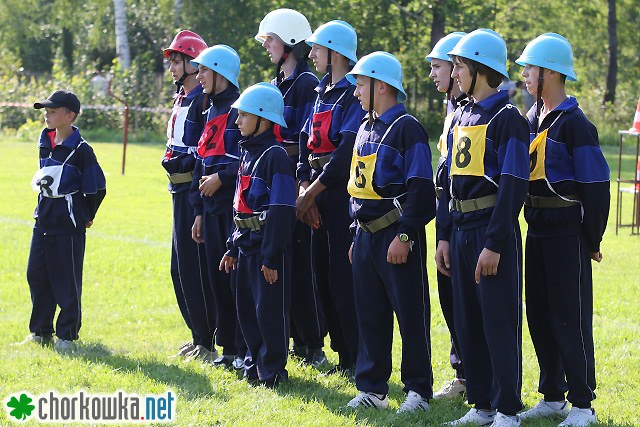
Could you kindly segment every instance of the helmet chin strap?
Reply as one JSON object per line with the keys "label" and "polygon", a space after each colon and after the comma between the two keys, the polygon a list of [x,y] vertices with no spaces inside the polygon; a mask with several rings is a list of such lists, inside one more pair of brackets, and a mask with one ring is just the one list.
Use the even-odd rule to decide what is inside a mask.
{"label": "helmet chin strap", "polygon": [[284,63],[287,59],[290,53],[293,50],[291,46],[285,45],[284,46],[284,52],[277,64],[276,69],[276,84],[279,85],[282,81],[281,72],[281,68]]}
{"label": "helmet chin strap", "polygon": [[331,56],[332,50],[329,48],[327,48],[327,62],[326,71],[328,75],[328,79],[329,81],[328,85],[332,85],[332,64],[331,60],[332,54]]}
{"label": "helmet chin strap", "polygon": [[261,116],[257,116],[257,119],[256,126],[254,130],[250,136],[251,137],[255,137],[257,133],[259,130],[261,124],[262,118]]}
{"label": "helmet chin strap", "polygon": [[192,73],[189,73],[185,70],[187,70],[187,66],[186,55],[182,54],[183,68],[183,74],[179,80],[174,83],[178,86],[178,88],[183,85],[186,78],[192,75],[194,75],[198,73],[198,72],[197,68],[196,71]]}
{"label": "helmet chin strap", "polygon": [[539,119],[542,106],[542,96],[544,77],[544,69],[543,67],[539,67],[539,73],[537,85],[537,92],[536,113],[536,117]]}
{"label": "helmet chin strap", "polygon": [[370,77],[369,101],[368,114],[368,121],[370,126],[373,126],[374,120],[373,114],[374,102],[374,85],[375,81],[374,79]]}
{"label": "helmet chin strap", "polygon": [[469,89],[467,93],[469,97],[471,97],[475,88],[476,83],[477,79],[477,69],[474,69],[473,72],[472,81]]}

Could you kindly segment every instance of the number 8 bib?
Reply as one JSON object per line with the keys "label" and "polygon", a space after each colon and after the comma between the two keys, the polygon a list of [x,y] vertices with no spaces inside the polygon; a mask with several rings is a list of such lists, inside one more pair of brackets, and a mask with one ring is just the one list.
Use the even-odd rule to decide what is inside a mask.
{"label": "number 8 bib", "polygon": [[461,127],[456,125],[454,128],[450,175],[484,176],[484,158],[486,143],[486,133],[488,125],[482,125]]}

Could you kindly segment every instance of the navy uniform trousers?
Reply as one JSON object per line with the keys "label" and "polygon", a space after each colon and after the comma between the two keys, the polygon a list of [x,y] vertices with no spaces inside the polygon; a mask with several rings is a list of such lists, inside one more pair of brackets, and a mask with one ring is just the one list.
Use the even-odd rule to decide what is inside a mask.
{"label": "navy uniform trousers", "polygon": [[66,340],[77,340],[79,330],[81,326],[81,308],[80,304],[82,289],[82,276],[86,237],[84,233],[80,234],[46,235],[34,229],[33,233],[27,269],[27,276],[33,305],[29,327],[31,332],[39,336],[51,335],[54,331],[53,322],[57,305],[61,308],[57,319],[55,331],[58,338]]}
{"label": "navy uniform trousers", "polygon": [[282,256],[280,266],[277,270],[279,279],[273,284],[267,283],[261,270],[262,264],[262,257],[260,253],[246,254],[240,248],[238,259],[235,282],[237,288],[236,295],[236,305],[241,328],[247,344],[248,352],[245,362],[245,376],[249,379],[257,379],[272,385],[279,381],[284,381],[288,379],[286,368],[288,354],[291,290],[291,249],[289,245]]}
{"label": "navy uniform trousers", "polygon": [[476,284],[474,277],[478,258],[486,242],[486,225],[468,229],[457,228],[454,224],[450,242],[451,269],[454,298],[454,321],[465,369],[468,402],[480,408],[493,408],[505,414],[514,415],[522,409],[521,392],[522,364],[521,360],[522,298],[522,259],[520,230],[516,229],[507,240],[501,255],[496,276],[481,276],[480,284]]}
{"label": "navy uniform trousers", "polygon": [[191,330],[194,344],[203,346],[211,351],[213,344],[213,335],[215,328],[215,310],[214,301],[208,278],[204,245],[198,245],[193,241],[191,231],[194,220],[194,212],[189,200],[189,191],[185,191],[172,194],[173,204],[173,228],[171,266],[171,275],[178,304],[182,315],[187,325]]}
{"label": "navy uniform trousers", "polygon": [[581,408],[589,408],[596,397],[594,391],[596,387],[592,320],[593,306],[592,276],[590,254],[581,235],[577,234],[569,236],[539,237],[527,236],[526,249],[526,276],[525,289],[528,325],[540,367],[539,391],[547,401],[564,401],[564,393],[568,390],[568,400],[574,405]]}
{"label": "navy uniform trousers", "polygon": [[349,202],[350,196],[347,191],[346,184],[327,188],[317,196],[316,201],[321,217],[321,226],[312,232],[312,262],[314,278],[320,296],[326,324],[331,340],[331,348],[339,354],[339,365],[344,368],[352,368],[355,364],[358,352],[358,328],[355,310],[352,270],[348,257],[348,253],[352,240],[349,228],[352,221],[349,214]]}
{"label": "navy uniform trousers", "polygon": [[291,321],[291,328],[293,340],[297,349],[303,349],[317,350],[323,348],[326,328],[319,295],[313,280],[311,265],[311,227],[297,220],[293,235],[293,267],[292,290]]}
{"label": "navy uniform trousers", "polygon": [[233,214],[231,208],[227,212],[215,214],[203,213],[202,218],[202,227],[205,243],[207,269],[212,293],[214,297],[215,307],[215,340],[217,345],[223,347],[222,355],[239,355],[244,357],[246,350],[246,345],[240,329],[231,282],[235,273],[228,274],[224,271],[220,271],[219,264],[226,251],[226,241],[233,228]]}
{"label": "navy uniform trousers", "polygon": [[424,228],[418,232],[418,241],[414,242],[406,263],[394,265],[387,262],[387,251],[397,232],[397,223],[374,233],[368,233],[361,229],[357,231],[352,252],[354,285],[360,342],[356,368],[356,386],[359,391],[388,394],[388,380],[392,371],[392,348],[394,321],[394,311],[397,318],[402,341],[401,379],[405,393],[412,390],[428,400],[432,397],[433,376],[431,367],[430,304],[428,280],[426,268],[426,241]]}

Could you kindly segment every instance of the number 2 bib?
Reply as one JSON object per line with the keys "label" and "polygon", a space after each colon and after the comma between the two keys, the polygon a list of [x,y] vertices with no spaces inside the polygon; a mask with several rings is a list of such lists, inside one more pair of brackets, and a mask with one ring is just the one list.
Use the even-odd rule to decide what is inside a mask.
{"label": "number 2 bib", "polygon": [[213,156],[224,156],[226,153],[224,143],[224,133],[226,129],[227,121],[229,113],[215,117],[207,122],[204,129],[201,137],[198,143],[197,151],[199,156],[203,158]]}

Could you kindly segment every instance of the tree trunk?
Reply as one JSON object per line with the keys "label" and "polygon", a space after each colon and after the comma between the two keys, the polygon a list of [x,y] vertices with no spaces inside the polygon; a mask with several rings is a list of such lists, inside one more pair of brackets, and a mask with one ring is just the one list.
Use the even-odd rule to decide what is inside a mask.
{"label": "tree trunk", "polygon": [[446,19],[445,6],[443,0],[437,0],[433,2],[432,13],[433,19],[432,18],[430,46],[433,48],[437,41],[444,37],[445,17]]}
{"label": "tree trunk", "polygon": [[618,68],[617,59],[618,48],[617,29],[616,0],[608,0],[608,32],[609,54],[609,65],[607,70],[606,85],[606,89],[603,100],[603,104],[609,102],[614,103],[615,101]]}
{"label": "tree trunk", "polygon": [[122,67],[125,69],[129,68],[130,64],[130,54],[129,43],[127,34],[126,11],[125,0],[113,0],[114,2],[115,27],[116,39],[116,54]]}
{"label": "tree trunk", "polygon": [[183,0],[174,0],[174,20],[176,27],[180,27],[181,19],[181,13],[183,5]]}

